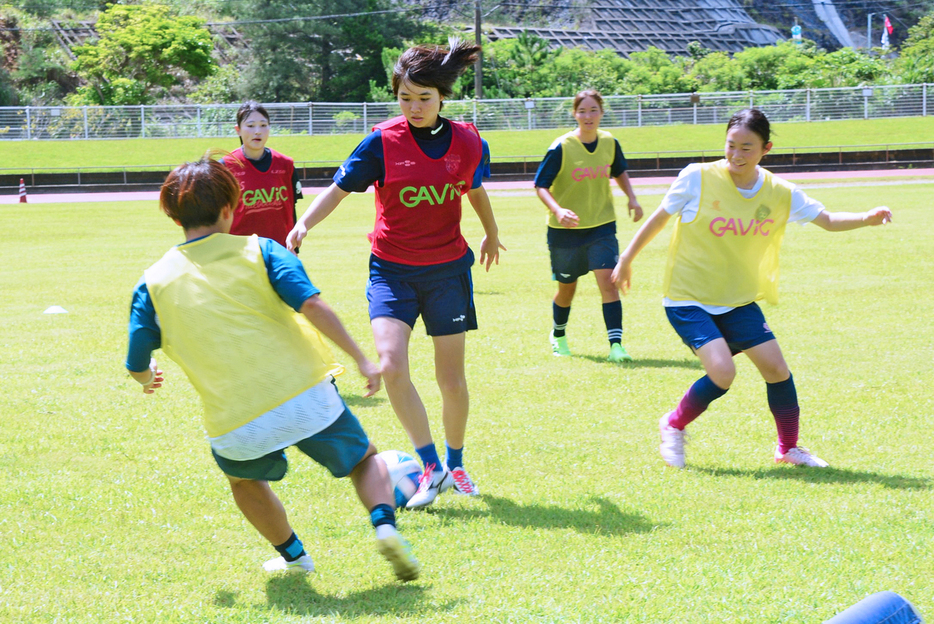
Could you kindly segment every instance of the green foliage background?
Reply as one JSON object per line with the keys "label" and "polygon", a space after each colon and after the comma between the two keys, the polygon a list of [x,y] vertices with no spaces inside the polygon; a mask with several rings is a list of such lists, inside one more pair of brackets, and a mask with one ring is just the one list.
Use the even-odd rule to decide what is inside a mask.
{"label": "green foliage background", "polygon": [[[110,5],[89,0],[37,2],[20,6],[0,5],[0,26],[13,30],[0,31],[0,48],[4,61],[0,74],[0,105],[76,103],[235,102],[250,98],[266,101],[378,101],[388,99],[386,72],[403,48],[413,43],[442,43],[457,31],[454,24],[431,24],[421,20],[419,11],[403,11],[388,0],[322,0],[314,2],[288,2],[284,0],[232,0],[228,2],[194,3],[177,0]],[[900,49],[891,52],[844,49],[828,52],[807,41],[798,46],[790,41],[762,48],[750,48],[732,55],[710,51],[693,42],[684,56],[671,56],[654,47],[625,59],[608,50],[550,49],[545,41],[530,35],[484,43],[483,96],[489,98],[568,96],[583,87],[594,87],[606,94],[654,94],[714,91],[835,87],[874,84],[934,82],[934,17],[932,13],[914,24]],[[99,19],[101,38],[75,49],[78,60],[72,63],[48,29],[52,17],[66,20]],[[218,71],[218,57],[209,55],[213,43],[204,21],[232,22],[250,42],[248,49],[227,48],[230,61]],[[472,69],[459,80],[454,97],[473,97]],[[139,20],[115,19],[132,13],[150,15],[150,27],[138,28]],[[340,15],[323,19],[289,19]]]}

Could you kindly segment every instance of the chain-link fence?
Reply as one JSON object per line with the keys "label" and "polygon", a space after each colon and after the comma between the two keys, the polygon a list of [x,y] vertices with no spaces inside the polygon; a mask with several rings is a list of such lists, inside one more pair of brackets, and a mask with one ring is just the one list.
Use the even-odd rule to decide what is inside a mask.
{"label": "chain-link fence", "polygon": [[[776,122],[839,120],[896,117],[927,116],[930,84],[845,88],[627,96],[609,96],[605,98],[606,114],[602,123],[604,127],[653,126],[675,124],[722,124],[738,109],[755,106]],[[92,107],[0,107],[0,140],[232,137],[238,104],[230,105],[116,106]],[[307,135],[365,133],[375,124],[399,114],[396,103],[309,103],[265,104],[270,114],[272,133],[278,135]],[[573,125],[570,98],[540,98],[523,100],[447,101],[443,113],[451,119],[473,122],[481,131],[506,130],[554,129]]]}

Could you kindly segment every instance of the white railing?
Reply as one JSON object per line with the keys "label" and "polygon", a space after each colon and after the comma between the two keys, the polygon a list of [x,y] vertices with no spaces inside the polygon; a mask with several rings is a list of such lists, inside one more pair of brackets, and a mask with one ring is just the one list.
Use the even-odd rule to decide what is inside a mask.
{"label": "white railing", "polygon": [[[928,100],[931,84],[866,87],[631,96],[606,96],[605,101],[606,114],[601,125],[608,127],[653,126],[675,124],[723,124],[737,109],[754,106],[762,110],[775,122],[836,120],[925,116],[929,114]],[[238,104],[226,105],[166,105],[83,107],[0,107],[0,140],[232,137]],[[365,133],[375,124],[399,114],[396,103],[308,103],[265,104],[270,115],[273,135],[304,135]],[[450,118],[475,123],[481,131],[504,130],[553,129],[571,126],[571,98],[538,98],[523,100],[466,100],[445,102],[444,115]]]}

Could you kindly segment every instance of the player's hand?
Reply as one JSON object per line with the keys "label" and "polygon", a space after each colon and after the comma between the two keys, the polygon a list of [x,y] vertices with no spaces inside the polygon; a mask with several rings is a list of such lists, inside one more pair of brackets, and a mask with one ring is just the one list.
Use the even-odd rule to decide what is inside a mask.
{"label": "player's hand", "polygon": [[638,222],[643,217],[644,213],[643,209],[640,203],[635,199],[630,199],[628,205],[628,213],[632,218],[634,222]]}
{"label": "player's hand", "polygon": [[575,228],[579,223],[579,217],[573,211],[561,208],[554,214],[560,226],[567,228]]}
{"label": "player's hand", "polygon": [[880,206],[866,212],[863,219],[864,223],[869,226],[883,225],[892,221],[892,211],[886,206]]}
{"label": "player's hand", "polygon": [[287,236],[286,241],[286,246],[288,250],[294,252],[301,247],[302,243],[308,232],[306,227],[299,221],[292,229]]}
{"label": "player's hand", "polygon": [[631,264],[624,263],[621,258],[611,273],[611,279],[623,295],[627,295],[630,288],[632,273]]}
{"label": "player's hand", "polygon": [[481,243],[480,264],[485,266],[487,273],[494,262],[498,265],[499,253],[500,250],[507,251],[505,247],[500,241],[497,236],[490,237],[484,236]]}
{"label": "player's hand", "polygon": [[370,397],[374,395],[379,391],[381,383],[381,372],[379,366],[368,359],[364,358],[357,363],[360,374],[366,378],[366,391],[363,397]]}
{"label": "player's hand", "polygon": [[144,394],[153,394],[155,390],[161,387],[164,380],[163,375],[163,370],[159,369],[155,359],[151,358],[149,370],[151,374],[150,382],[142,384]]}

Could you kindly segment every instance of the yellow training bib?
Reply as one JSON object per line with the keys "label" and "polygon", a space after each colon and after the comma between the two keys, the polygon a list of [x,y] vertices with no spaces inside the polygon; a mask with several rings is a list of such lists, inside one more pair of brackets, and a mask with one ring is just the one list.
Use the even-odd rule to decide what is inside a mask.
{"label": "yellow training bib", "polygon": [[[610,184],[612,178],[611,169],[615,157],[616,143],[614,138],[609,132],[598,130],[598,146],[592,154],[572,131],[559,138],[562,150],[562,166],[549,190],[559,205],[563,208],[571,210],[579,216],[579,224],[576,229],[596,227],[616,220]],[[559,223],[553,214],[549,213],[548,227],[565,229]]]}
{"label": "yellow training bib", "polygon": [[774,304],[778,301],[779,252],[791,206],[791,185],[765,170],[762,188],[750,199],[744,198],[737,189],[729,173],[725,159],[701,166],[701,195],[697,216],[689,223],[678,221],[670,244],[664,284],[665,296],[676,301],[690,300],[710,305],[737,307],[762,299]]}
{"label": "yellow training bib", "polygon": [[174,248],[145,272],[145,280],[160,323],[163,351],[183,369],[204,402],[204,424],[209,436],[217,437],[242,426],[320,382],[328,375],[339,375],[343,370],[311,324],[282,300],[270,284],[257,238],[215,234],[203,239]]}

